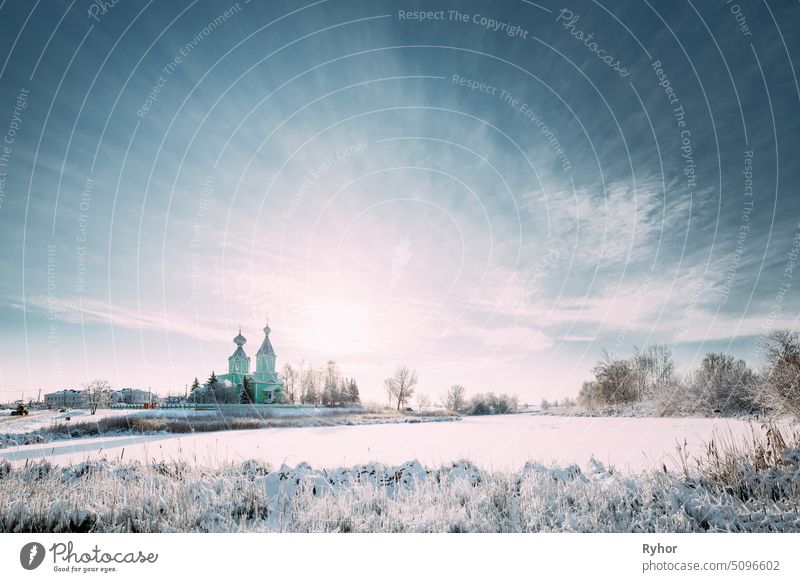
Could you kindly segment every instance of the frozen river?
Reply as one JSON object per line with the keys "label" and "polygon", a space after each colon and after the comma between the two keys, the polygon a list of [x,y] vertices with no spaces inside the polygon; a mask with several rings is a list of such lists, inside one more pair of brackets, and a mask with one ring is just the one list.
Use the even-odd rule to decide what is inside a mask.
{"label": "frozen river", "polygon": [[672,468],[677,444],[686,442],[689,451],[700,453],[711,436],[739,441],[748,437],[752,424],[734,419],[671,418],[598,418],[519,415],[471,417],[455,422],[264,429],[177,435],[121,436],[87,438],[0,449],[0,457],[15,462],[45,458],[55,463],[65,464],[100,458],[148,461],[179,460],[208,466],[254,458],[264,459],[274,466],[306,462],[317,467],[340,467],[375,461],[392,465],[415,459],[429,466],[465,458],[484,468],[515,471],[529,460],[560,464],[577,463],[583,467],[591,456],[623,470],[637,471],[663,463]]}

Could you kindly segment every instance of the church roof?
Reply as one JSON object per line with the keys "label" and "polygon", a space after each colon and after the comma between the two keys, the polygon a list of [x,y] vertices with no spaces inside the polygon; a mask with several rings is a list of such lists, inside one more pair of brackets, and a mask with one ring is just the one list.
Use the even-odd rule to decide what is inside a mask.
{"label": "church roof", "polygon": [[264,329],[265,335],[264,339],[256,355],[262,355],[275,356],[275,352],[269,338],[270,328],[268,324]]}
{"label": "church roof", "polygon": [[238,345],[237,349],[235,351],[232,355],[231,358],[247,358],[246,354],[243,349],[241,345]]}

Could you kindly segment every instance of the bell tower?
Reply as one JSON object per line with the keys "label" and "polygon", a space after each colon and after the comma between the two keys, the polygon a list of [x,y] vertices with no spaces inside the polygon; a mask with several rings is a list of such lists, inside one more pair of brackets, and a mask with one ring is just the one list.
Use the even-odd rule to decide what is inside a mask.
{"label": "bell tower", "polygon": [[228,374],[250,374],[250,359],[246,354],[243,347],[247,340],[241,333],[241,328],[239,328],[239,333],[233,340],[237,347],[233,354],[228,359],[229,363]]}
{"label": "bell tower", "polygon": [[256,373],[265,375],[269,374],[270,376],[275,375],[276,355],[270,340],[269,336],[271,329],[268,323],[263,329],[265,336],[263,341],[256,355]]}

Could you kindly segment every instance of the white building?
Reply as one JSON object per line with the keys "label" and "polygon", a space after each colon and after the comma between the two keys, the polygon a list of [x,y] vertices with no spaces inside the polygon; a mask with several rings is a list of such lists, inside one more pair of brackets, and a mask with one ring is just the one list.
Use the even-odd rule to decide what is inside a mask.
{"label": "white building", "polygon": [[112,405],[130,405],[150,403],[157,399],[147,390],[132,388],[125,388],[113,392],[111,396],[111,401]]}
{"label": "white building", "polygon": [[71,389],[67,389],[56,392],[45,394],[44,401],[47,406],[53,408],[82,408],[87,406],[86,396],[82,391]]}

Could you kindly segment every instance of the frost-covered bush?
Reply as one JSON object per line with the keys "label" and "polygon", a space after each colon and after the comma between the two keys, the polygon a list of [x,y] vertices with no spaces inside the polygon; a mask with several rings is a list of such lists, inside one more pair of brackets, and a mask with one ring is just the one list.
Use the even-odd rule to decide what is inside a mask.
{"label": "frost-covered bush", "polygon": [[658,408],[662,414],[720,414],[733,415],[741,413],[751,413],[758,408],[753,398],[758,381],[757,377],[743,360],[737,360],[727,354],[711,352],[705,355],[698,369],[681,378],[674,378],[665,390],[658,395]]}
{"label": "frost-covered bush", "polygon": [[518,398],[516,395],[498,394],[491,392],[474,395],[470,400],[464,413],[468,415],[508,414],[516,411],[518,407]]}
{"label": "frost-covered bush", "polygon": [[766,362],[762,381],[757,390],[755,396],[756,400],[766,408],[781,413],[788,413],[800,418],[800,333],[792,330],[776,330],[762,339],[759,346]]}
{"label": "frost-covered bush", "polygon": [[624,404],[635,401],[638,397],[638,378],[636,370],[630,361],[622,359],[612,359],[607,353],[603,360],[596,363],[593,369],[595,379],[593,389],[593,397],[600,406]]}
{"label": "frost-covered bush", "polygon": [[[761,411],[767,401],[784,403],[792,399],[775,396],[776,391],[761,390],[762,400],[756,398],[762,384],[758,376],[745,362],[725,353],[710,352],[705,355],[699,367],[682,377],[676,376],[669,346],[655,345],[643,350],[634,348],[634,355],[629,359],[614,359],[607,353],[593,368],[594,380],[583,383],[578,396],[578,404],[587,410],[619,409],[633,403],[642,403],[648,410],[665,415],[704,414],[717,414],[734,415]],[[775,377],[790,379],[788,390],[784,382],[784,392],[792,392],[791,382],[795,381],[800,387],[800,334],[797,339],[797,369],[781,364],[772,368],[795,369],[794,373],[776,373]],[[780,343],[774,339],[772,349],[774,361],[794,361],[776,346]],[[800,388],[797,388],[798,410],[800,412]],[[786,411],[787,407],[765,406]]]}
{"label": "frost-covered bush", "polygon": [[751,411],[754,406],[752,395],[756,382],[756,375],[742,359],[736,360],[733,356],[723,353],[711,352],[706,354],[702,361],[699,369],[694,375],[694,382],[703,403],[713,411],[730,412]]}
{"label": "frost-covered bush", "polygon": [[[593,410],[603,404],[600,400],[597,391],[596,382],[592,381],[584,381],[579,392],[577,399],[577,404],[583,408],[590,410]],[[544,404],[547,401],[543,401],[542,409],[546,410],[549,406],[546,408]]]}
{"label": "frost-covered bush", "polygon": [[695,414],[700,414],[708,412],[707,407],[704,405],[701,394],[693,380],[691,373],[685,376],[673,378],[669,385],[661,392],[656,397],[656,409],[660,414],[665,416]]}

